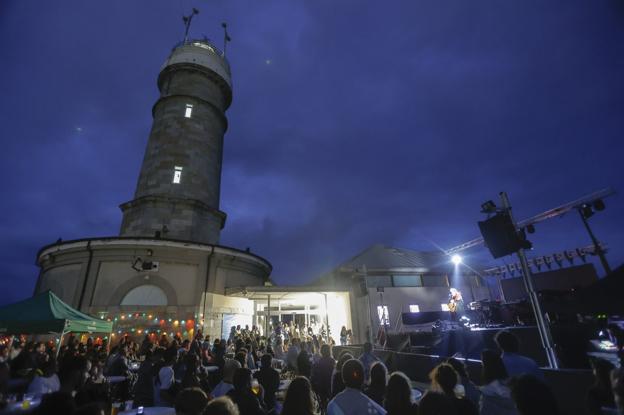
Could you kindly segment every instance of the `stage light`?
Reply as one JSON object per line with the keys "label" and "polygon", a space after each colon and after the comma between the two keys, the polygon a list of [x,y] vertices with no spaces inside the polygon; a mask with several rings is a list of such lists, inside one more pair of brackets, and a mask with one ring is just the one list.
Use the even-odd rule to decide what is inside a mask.
{"label": "stage light", "polygon": [[581,213],[584,218],[587,219],[593,216],[594,212],[591,206],[592,205],[585,204],[580,207],[580,209]]}
{"label": "stage light", "polygon": [[462,263],[462,258],[461,256],[456,254],[452,256],[451,261],[456,265],[458,265]]}
{"label": "stage light", "polygon": [[492,213],[496,213],[497,207],[495,203],[491,200],[488,200],[481,205],[481,212],[484,213],[490,214]]}

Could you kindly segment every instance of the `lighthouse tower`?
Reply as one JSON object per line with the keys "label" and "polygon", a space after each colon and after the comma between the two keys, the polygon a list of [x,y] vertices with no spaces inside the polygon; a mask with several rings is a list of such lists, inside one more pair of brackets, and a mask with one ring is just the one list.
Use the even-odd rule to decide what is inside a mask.
{"label": "lighthouse tower", "polygon": [[134,199],[121,205],[123,216],[120,235],[127,236],[153,237],[213,244],[217,243],[226,218],[225,213],[219,210],[220,188],[224,134],[227,128],[225,112],[231,103],[232,95],[230,68],[221,51],[206,40],[190,40],[176,46],[162,67],[158,79],[159,97],[152,109],[153,122],[139,177]]}
{"label": "lighthouse tower", "polygon": [[223,53],[207,40],[189,40],[186,36],[183,42],[174,47],[160,70],[157,83],[161,95],[152,108],[153,122],[133,199],[120,205],[123,215],[120,236],[58,241],[41,249],[37,256],[37,262],[41,269],[35,292],[51,290],[65,302],[83,311],[114,322],[115,335],[165,334],[193,338],[196,329],[215,337],[224,337],[224,320],[241,324],[265,324],[266,320],[254,315],[254,301],[236,295],[245,287],[262,286],[268,280],[272,267],[267,260],[250,251],[219,245],[219,237],[227,216],[220,209],[220,187],[224,133],[227,128],[226,112],[232,100],[230,69]]}

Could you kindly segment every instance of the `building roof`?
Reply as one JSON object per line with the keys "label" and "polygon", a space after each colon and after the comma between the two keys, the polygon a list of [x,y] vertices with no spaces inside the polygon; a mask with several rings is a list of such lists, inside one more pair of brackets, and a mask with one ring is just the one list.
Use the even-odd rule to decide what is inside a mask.
{"label": "building roof", "polygon": [[436,272],[449,272],[449,258],[445,253],[438,251],[416,251],[399,248],[389,247],[379,244],[372,246],[340,265],[337,269],[344,270],[363,270],[365,267],[367,272],[375,270],[395,270],[404,269],[408,271],[423,273]]}
{"label": "building roof", "polygon": [[389,247],[379,244],[375,244],[313,281],[310,285],[327,285],[331,286],[347,282],[345,276],[362,275],[368,276],[407,273],[418,274],[447,274],[453,271],[453,266],[448,255],[440,251],[417,251],[399,248]]}

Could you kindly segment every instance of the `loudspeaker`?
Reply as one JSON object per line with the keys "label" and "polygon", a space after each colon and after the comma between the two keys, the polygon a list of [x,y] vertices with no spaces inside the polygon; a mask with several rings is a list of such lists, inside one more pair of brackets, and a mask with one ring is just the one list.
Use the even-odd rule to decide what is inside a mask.
{"label": "loudspeaker", "polygon": [[530,242],[523,238],[521,234],[516,229],[509,215],[505,213],[498,213],[487,220],[477,222],[486,245],[495,259],[517,252],[521,248],[529,249],[532,246]]}

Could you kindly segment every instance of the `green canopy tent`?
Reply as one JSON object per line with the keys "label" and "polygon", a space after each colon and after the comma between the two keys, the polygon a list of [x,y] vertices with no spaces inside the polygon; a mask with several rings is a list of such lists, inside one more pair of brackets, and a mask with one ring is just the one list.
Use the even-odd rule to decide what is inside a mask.
{"label": "green canopy tent", "polygon": [[70,332],[83,333],[111,333],[113,323],[94,318],[71,307],[58,298],[55,294],[48,290],[23,301],[0,307],[0,334],[47,334],[52,333],[60,335],[60,342],[65,334]]}

